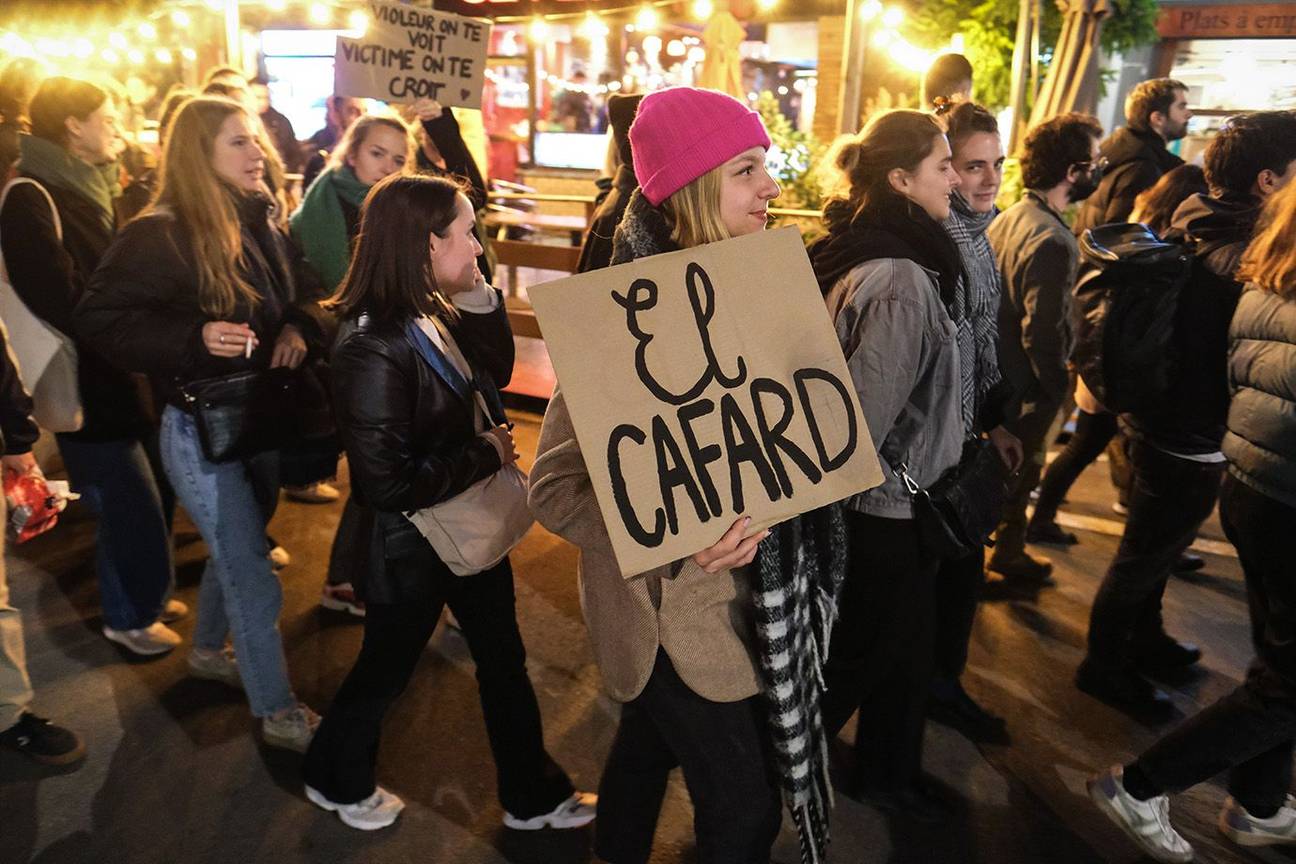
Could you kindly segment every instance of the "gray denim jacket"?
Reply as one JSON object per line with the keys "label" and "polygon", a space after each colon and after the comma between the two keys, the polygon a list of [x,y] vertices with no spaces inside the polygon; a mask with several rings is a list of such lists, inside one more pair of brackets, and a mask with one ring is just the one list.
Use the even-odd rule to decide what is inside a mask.
{"label": "gray denim jacket", "polygon": [[913,519],[911,496],[892,468],[903,462],[917,484],[926,487],[959,462],[963,437],[960,409],[960,376],[956,329],[940,299],[936,274],[908,259],[873,259],[853,268],[834,285],[826,299],[874,443],[887,478],[884,484],[847,500],[848,508],[884,518]]}

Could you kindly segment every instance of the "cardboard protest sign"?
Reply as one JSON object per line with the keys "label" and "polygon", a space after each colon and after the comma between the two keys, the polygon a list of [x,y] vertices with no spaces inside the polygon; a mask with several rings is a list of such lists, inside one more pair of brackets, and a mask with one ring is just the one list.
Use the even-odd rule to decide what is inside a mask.
{"label": "cardboard protest sign", "polygon": [[374,2],[369,4],[370,23],[364,35],[358,38],[338,36],[335,57],[335,94],[360,98],[372,98],[390,102],[411,102],[427,97],[448,106],[480,108],[491,25],[487,21],[409,6]]}
{"label": "cardboard protest sign", "polygon": [[788,227],[676,252],[532,287],[529,291],[623,575],[629,576],[690,555],[714,544],[739,516],[751,516],[754,530],[876,486],[883,478],[842,352],[797,229]]}

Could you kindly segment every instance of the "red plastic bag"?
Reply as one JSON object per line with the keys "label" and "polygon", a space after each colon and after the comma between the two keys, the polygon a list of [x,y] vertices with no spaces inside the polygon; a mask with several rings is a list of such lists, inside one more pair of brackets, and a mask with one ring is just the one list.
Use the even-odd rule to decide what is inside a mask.
{"label": "red plastic bag", "polygon": [[4,471],[3,485],[8,511],[7,526],[10,538],[20,544],[53,528],[57,523],[59,514],[66,508],[68,502],[80,496],[70,491],[67,483],[63,481],[48,481],[38,471],[20,475],[11,471]]}

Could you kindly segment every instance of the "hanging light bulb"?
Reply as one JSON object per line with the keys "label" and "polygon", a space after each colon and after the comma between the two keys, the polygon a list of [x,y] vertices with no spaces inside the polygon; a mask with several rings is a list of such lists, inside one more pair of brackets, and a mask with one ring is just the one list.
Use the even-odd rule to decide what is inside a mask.
{"label": "hanging light bulb", "polygon": [[659,16],[655,8],[648,5],[641,7],[636,16],[636,27],[638,31],[649,32],[653,32],[657,30],[659,26]]}
{"label": "hanging light bulb", "polygon": [[531,20],[528,31],[530,40],[536,44],[541,44],[546,40],[549,30],[549,26],[543,17],[539,16],[535,16]]}
{"label": "hanging light bulb", "polygon": [[710,19],[714,12],[714,6],[712,0],[695,0],[692,6],[692,14],[694,18],[704,21]]}
{"label": "hanging light bulb", "polygon": [[174,59],[172,52],[167,49],[163,48],[155,51],[154,56],[155,60],[160,64],[165,65],[170,65],[173,63]]}
{"label": "hanging light bulb", "polygon": [[884,10],[880,0],[868,0],[860,5],[859,15],[860,19],[866,23],[875,19],[881,15]]}
{"label": "hanging light bulb", "polygon": [[598,15],[591,11],[586,13],[579,31],[581,37],[591,42],[606,38],[610,31],[607,26]]}
{"label": "hanging light bulb", "polygon": [[351,36],[357,38],[364,35],[369,25],[369,18],[363,11],[355,10],[350,13],[348,17],[348,23]]}
{"label": "hanging light bulb", "polygon": [[277,12],[283,12],[286,8],[286,0],[266,0],[267,9]]}
{"label": "hanging light bulb", "polygon": [[156,29],[150,22],[143,22],[138,25],[137,30],[138,35],[142,38],[151,41],[156,39],[158,34]]}
{"label": "hanging light bulb", "polygon": [[187,47],[181,49],[181,56],[187,61],[192,62],[197,60],[197,53],[194,49]]}
{"label": "hanging light bulb", "polygon": [[772,11],[777,5],[778,0],[757,0],[757,6],[760,11],[767,12]]}
{"label": "hanging light bulb", "polygon": [[330,8],[322,3],[314,3],[310,6],[309,13],[309,18],[312,23],[319,25],[328,25],[331,21],[332,16]]}
{"label": "hanging light bulb", "polygon": [[88,59],[94,52],[94,48],[92,43],[87,38],[77,38],[73,44],[73,54],[80,59]]}
{"label": "hanging light bulb", "polygon": [[125,36],[119,32],[113,32],[109,34],[108,41],[112,47],[121,51],[128,50],[129,46]]}
{"label": "hanging light bulb", "polygon": [[143,63],[145,58],[142,52],[137,49],[133,49],[128,52],[127,57],[130,62],[135,65],[139,65]]}
{"label": "hanging light bulb", "polygon": [[120,62],[120,55],[112,49],[107,48],[100,51],[100,56],[103,61],[111,65],[115,65]]}
{"label": "hanging light bulb", "polygon": [[898,28],[904,22],[904,12],[900,7],[893,6],[887,8],[882,16],[882,21],[885,26],[894,29]]}
{"label": "hanging light bulb", "polygon": [[191,23],[191,19],[187,12],[181,9],[177,9],[171,12],[170,19],[173,25],[179,28],[187,28]]}

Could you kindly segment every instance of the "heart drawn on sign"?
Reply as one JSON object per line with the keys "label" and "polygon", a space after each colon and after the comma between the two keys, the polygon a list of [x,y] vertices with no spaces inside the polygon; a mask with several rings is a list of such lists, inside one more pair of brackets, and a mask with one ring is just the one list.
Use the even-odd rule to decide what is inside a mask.
{"label": "heart drawn on sign", "polygon": [[461,98],[467,100],[472,92],[468,89],[461,89]]}

